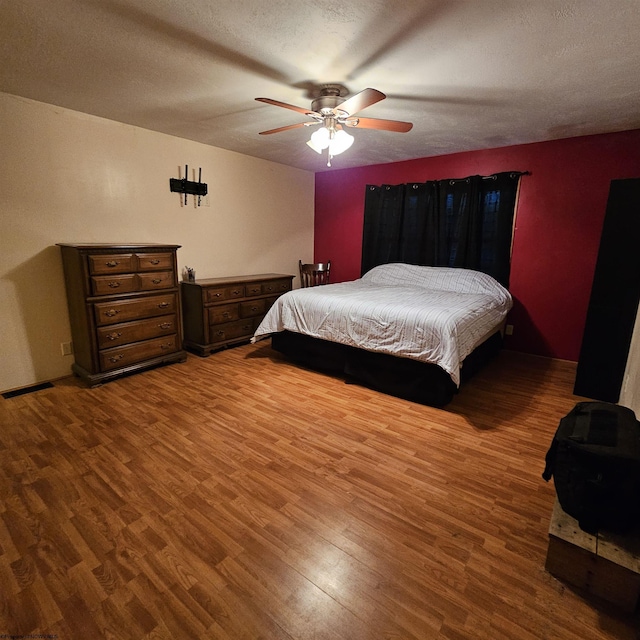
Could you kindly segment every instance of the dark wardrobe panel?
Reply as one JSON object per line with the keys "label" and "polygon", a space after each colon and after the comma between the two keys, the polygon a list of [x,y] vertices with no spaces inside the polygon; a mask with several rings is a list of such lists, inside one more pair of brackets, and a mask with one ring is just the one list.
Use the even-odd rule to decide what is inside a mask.
{"label": "dark wardrobe panel", "polygon": [[612,180],[607,206],[577,370],[574,394],[613,403],[618,402],[640,298],[640,179]]}

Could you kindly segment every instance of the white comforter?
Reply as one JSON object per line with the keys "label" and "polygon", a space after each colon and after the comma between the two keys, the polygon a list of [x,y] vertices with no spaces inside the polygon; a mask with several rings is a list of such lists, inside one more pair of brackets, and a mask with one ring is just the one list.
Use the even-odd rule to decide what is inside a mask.
{"label": "white comforter", "polygon": [[256,330],[252,342],[285,330],[364,349],[436,364],[448,372],[456,385],[460,384],[460,366],[465,357],[485,338],[501,325],[512,305],[512,298],[508,291],[488,275],[467,269],[391,264],[376,267],[356,281],[294,290],[279,297]]}

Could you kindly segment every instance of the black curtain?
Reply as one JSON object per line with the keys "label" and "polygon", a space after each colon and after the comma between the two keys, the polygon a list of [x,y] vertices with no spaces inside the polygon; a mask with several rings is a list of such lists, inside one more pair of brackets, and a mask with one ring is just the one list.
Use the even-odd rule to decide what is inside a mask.
{"label": "black curtain", "polygon": [[513,222],[520,172],[507,172],[488,176],[472,176],[462,179],[453,179],[396,185],[366,186],[363,235],[362,275],[377,265],[396,262],[430,266],[466,267],[487,273],[508,287]]}

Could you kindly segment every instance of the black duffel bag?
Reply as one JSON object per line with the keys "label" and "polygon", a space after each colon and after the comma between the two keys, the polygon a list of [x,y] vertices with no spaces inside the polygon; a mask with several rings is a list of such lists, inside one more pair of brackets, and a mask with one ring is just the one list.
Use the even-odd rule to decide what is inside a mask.
{"label": "black duffel bag", "polygon": [[631,409],[613,404],[598,402],[581,402],[576,405],[570,413],[561,420],[551,445],[546,455],[546,466],[542,476],[547,482],[553,476],[557,495],[560,505],[565,512],[577,520],[581,529],[590,533],[605,530],[618,533],[625,533],[640,526],[640,424]]}

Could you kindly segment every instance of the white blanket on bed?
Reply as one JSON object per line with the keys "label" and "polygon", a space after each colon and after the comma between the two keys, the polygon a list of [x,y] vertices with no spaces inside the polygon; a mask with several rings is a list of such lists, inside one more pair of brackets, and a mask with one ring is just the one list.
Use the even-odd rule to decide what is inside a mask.
{"label": "white blanket on bed", "polygon": [[436,364],[448,372],[456,385],[460,384],[460,366],[465,357],[485,338],[500,327],[512,305],[512,298],[508,291],[487,274],[459,268],[423,267],[401,264],[389,264],[374,268],[359,280],[348,282],[294,290],[279,297],[257,329],[252,340],[256,341],[271,334],[285,330],[364,349]]}

